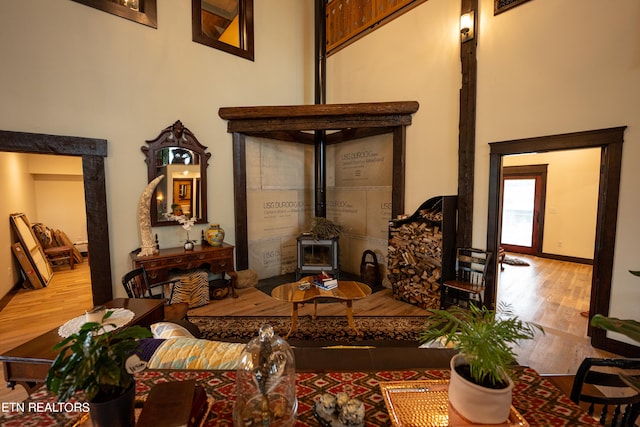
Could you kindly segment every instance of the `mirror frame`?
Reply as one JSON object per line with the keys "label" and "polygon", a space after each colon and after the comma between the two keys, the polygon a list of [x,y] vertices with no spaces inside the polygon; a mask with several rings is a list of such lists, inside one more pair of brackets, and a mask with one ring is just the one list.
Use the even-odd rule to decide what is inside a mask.
{"label": "mirror frame", "polygon": [[[195,223],[200,224],[207,223],[207,179],[206,172],[211,154],[205,152],[207,148],[200,143],[195,136],[188,128],[184,127],[179,119],[174,124],[164,129],[155,139],[145,141],[149,146],[141,146],[141,151],[145,154],[148,173],[148,183],[157,177],[157,170],[155,162],[157,152],[163,149],[170,148],[181,148],[193,151],[200,156],[200,196],[201,216]],[[167,226],[180,225],[177,221],[170,220],[164,221],[158,221],[158,214],[157,203],[151,203],[150,209],[151,221],[152,226]],[[156,189],[151,200],[156,201]]]}
{"label": "mirror frame", "polygon": [[101,305],[113,298],[112,287],[111,257],[110,252],[107,206],[105,170],[104,160],[107,156],[107,141],[103,139],[53,135],[0,130],[0,151],[26,153],[77,156],[82,156],[83,178],[85,192],[88,244],[91,255],[90,272],[92,293],[94,305]]}
{"label": "mirror frame", "polygon": [[202,11],[201,0],[192,0],[192,41],[250,60],[254,62],[254,34],[253,11],[253,0],[238,0],[239,4],[240,47],[233,46],[206,36],[202,30]]}

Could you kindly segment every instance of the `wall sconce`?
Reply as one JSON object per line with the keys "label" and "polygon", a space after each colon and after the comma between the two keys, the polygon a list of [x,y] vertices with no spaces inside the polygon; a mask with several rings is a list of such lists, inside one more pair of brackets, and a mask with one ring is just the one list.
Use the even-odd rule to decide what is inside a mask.
{"label": "wall sconce", "polygon": [[460,23],[461,42],[463,43],[474,38],[474,11],[469,11],[471,12],[466,13],[461,16]]}

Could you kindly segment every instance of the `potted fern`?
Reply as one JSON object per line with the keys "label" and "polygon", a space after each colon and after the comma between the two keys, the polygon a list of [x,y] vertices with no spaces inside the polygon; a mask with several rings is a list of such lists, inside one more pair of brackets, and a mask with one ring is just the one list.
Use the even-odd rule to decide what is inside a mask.
{"label": "potted fern", "polygon": [[543,332],[542,327],[518,319],[506,305],[500,305],[497,311],[471,304],[467,310],[455,305],[446,310],[428,310],[432,313],[427,319],[424,330],[418,338],[422,342],[443,341],[444,345],[451,345],[459,352],[451,360],[451,380],[449,386],[449,402],[464,418],[474,423],[485,424],[497,424],[505,422],[509,416],[512,398],[512,391],[514,384],[509,374],[509,368],[515,361],[515,353],[512,347],[522,340],[534,338],[537,329]]}
{"label": "potted fern", "polygon": [[107,311],[101,321],[84,323],[77,332],[70,335],[55,346],[54,351],[60,350],[48,372],[45,385],[49,391],[57,394],[59,401],[67,401],[79,391],[84,392],[84,397],[89,403],[93,426],[134,426],[134,411],[135,388],[130,357],[134,355],[138,345],[136,340],[152,336],[150,331],[140,326],[134,326],[107,331],[106,326],[116,327],[108,321],[113,311]]}

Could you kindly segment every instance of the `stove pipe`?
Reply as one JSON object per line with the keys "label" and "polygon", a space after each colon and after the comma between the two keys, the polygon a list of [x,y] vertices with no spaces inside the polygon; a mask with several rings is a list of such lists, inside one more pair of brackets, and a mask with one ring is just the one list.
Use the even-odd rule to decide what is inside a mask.
{"label": "stove pipe", "polygon": [[[326,0],[316,0],[315,27],[315,104],[326,104]],[[315,149],[314,153],[315,175],[315,217],[326,217],[326,130],[315,130]]]}

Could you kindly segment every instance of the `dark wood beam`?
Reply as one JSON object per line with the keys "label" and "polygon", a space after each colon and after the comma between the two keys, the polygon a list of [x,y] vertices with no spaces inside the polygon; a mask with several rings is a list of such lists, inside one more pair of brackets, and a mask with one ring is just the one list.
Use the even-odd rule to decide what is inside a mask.
{"label": "dark wood beam", "polygon": [[338,130],[352,128],[366,128],[404,126],[411,125],[411,115],[418,110],[419,104],[415,101],[402,101],[400,102],[362,103],[350,104],[321,104],[289,106],[222,107],[219,111],[219,116],[223,119],[228,120],[228,132],[250,132],[306,130],[313,131],[321,129],[328,130]]}
{"label": "dark wood beam", "polygon": [[457,247],[472,247],[473,218],[473,203],[475,156],[476,101],[477,75],[477,64],[476,55],[478,28],[478,4],[478,0],[461,0],[461,15],[470,12],[474,12],[474,37],[470,40],[461,43],[460,56],[462,68],[462,82],[460,91],[459,140],[458,187],[458,224]]}
{"label": "dark wood beam", "polygon": [[[233,153],[234,195],[235,225],[236,239],[236,270],[244,270],[248,269],[248,242],[246,238],[248,234],[247,208],[246,147],[245,134],[237,133],[233,133]],[[237,236],[243,236],[243,238],[237,238]]]}

